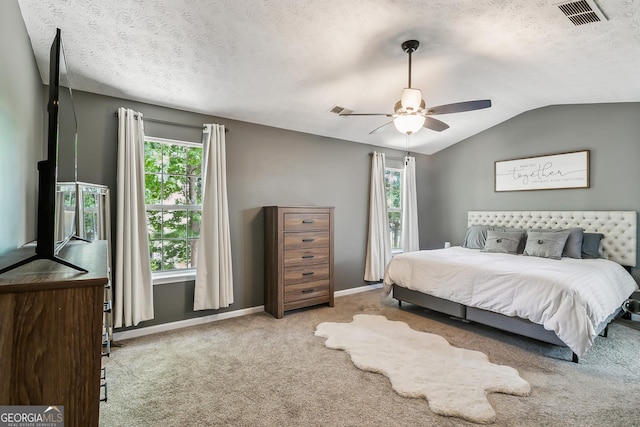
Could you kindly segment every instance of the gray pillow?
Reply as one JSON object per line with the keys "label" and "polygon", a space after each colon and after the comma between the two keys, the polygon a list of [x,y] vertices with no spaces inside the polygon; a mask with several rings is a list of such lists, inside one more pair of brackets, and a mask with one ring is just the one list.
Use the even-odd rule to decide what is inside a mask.
{"label": "gray pillow", "polygon": [[473,225],[468,228],[463,245],[463,247],[473,249],[483,249],[485,245],[487,235],[487,231],[489,227],[485,225]]}
{"label": "gray pillow", "polygon": [[523,231],[503,231],[487,230],[487,237],[483,251],[488,252],[516,254],[524,233]]}
{"label": "gray pillow", "polygon": [[556,231],[542,231],[530,230],[528,233],[526,245],[524,251],[524,255],[541,257],[553,259],[561,259],[564,247],[570,233],[568,230]]}
{"label": "gray pillow", "polygon": [[522,254],[524,250],[526,237],[526,229],[515,228],[511,227],[495,226],[491,226],[490,225],[489,230],[498,231],[506,231],[510,232],[512,231],[521,233],[521,239],[518,246],[517,253],[518,254]]}
{"label": "gray pillow", "polygon": [[582,246],[581,250],[583,259],[593,259],[600,258],[599,249],[601,240],[605,236],[600,233],[589,233],[585,232],[583,235],[583,239]]}
{"label": "gray pillow", "polygon": [[584,229],[580,228],[571,228],[563,251],[562,256],[567,257],[579,259],[583,258],[582,257],[582,249]]}
{"label": "gray pillow", "polygon": [[[582,259],[582,250],[583,234],[584,230],[581,228],[575,227],[577,228],[563,229],[535,229],[529,230],[529,232],[533,231],[540,232],[559,232],[568,231],[569,235],[566,242],[562,253],[562,257],[569,257],[578,259]],[[527,237],[528,240],[528,234]]]}

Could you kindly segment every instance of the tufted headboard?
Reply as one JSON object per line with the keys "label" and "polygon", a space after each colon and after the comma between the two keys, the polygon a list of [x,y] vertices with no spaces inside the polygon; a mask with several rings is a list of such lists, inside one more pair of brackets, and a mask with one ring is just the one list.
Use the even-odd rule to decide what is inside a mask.
{"label": "tufted headboard", "polygon": [[600,249],[600,256],[626,266],[635,267],[637,258],[636,252],[637,244],[637,213],[633,211],[468,211],[468,226],[475,225],[491,225],[529,229],[536,228],[543,228],[550,229],[580,227],[587,232],[596,232],[604,235]]}

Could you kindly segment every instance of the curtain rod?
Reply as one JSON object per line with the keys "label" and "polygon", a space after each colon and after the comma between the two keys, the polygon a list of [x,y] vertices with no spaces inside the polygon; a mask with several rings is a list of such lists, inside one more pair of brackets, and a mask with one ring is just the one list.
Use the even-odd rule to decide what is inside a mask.
{"label": "curtain rod", "polygon": [[[145,116],[144,119],[146,121],[156,123],[172,125],[177,126],[193,128],[199,129],[203,129],[206,127],[203,125],[196,125],[181,123],[170,121],[148,117]],[[229,130],[225,125],[225,133],[230,131]],[[118,110],[116,110],[115,115],[118,116]],[[137,118],[137,113],[135,117]]]}
{"label": "curtain rod", "polygon": [[[393,160],[399,160],[403,161],[404,159],[405,158],[401,158],[388,156],[385,153],[385,158]],[[369,153],[370,158],[374,153]]]}

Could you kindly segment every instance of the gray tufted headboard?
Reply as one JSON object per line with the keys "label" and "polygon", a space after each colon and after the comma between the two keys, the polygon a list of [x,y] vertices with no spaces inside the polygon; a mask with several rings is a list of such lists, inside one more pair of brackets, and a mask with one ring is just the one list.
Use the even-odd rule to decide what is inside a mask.
{"label": "gray tufted headboard", "polygon": [[587,232],[595,232],[605,234],[600,249],[600,253],[602,257],[616,262],[622,265],[632,267],[636,266],[637,230],[637,213],[633,211],[468,211],[468,226],[475,225],[493,225],[528,229],[535,228],[543,228],[550,229],[580,227]]}

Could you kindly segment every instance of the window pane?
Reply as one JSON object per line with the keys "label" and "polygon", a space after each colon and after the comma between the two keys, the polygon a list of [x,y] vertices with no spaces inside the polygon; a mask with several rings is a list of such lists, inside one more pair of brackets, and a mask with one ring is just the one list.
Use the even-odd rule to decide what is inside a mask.
{"label": "window pane", "polygon": [[158,240],[150,240],[149,243],[150,256],[151,266],[151,271],[161,271],[162,267],[162,241]]}
{"label": "window pane", "polygon": [[200,236],[201,216],[201,211],[190,211],[188,214],[188,224],[187,229],[189,238],[196,238],[196,239]]}
{"label": "window pane", "polygon": [[162,192],[162,205],[182,205],[186,203],[185,188],[186,188],[184,176],[168,176],[165,181],[163,185]]}
{"label": "window pane", "polygon": [[186,203],[192,205],[199,205],[202,203],[201,190],[201,181],[200,177],[194,176],[186,176]]}
{"label": "window pane", "polygon": [[187,147],[173,144],[164,144],[164,151],[163,156],[166,167],[163,173],[174,175],[185,175],[186,173]]}
{"label": "window pane", "polygon": [[391,244],[391,249],[401,249],[402,247],[401,239],[402,235],[401,212],[393,211],[395,212],[388,212]]}
{"label": "window pane", "polygon": [[162,170],[162,154],[163,144],[155,142],[145,141],[144,147],[145,155],[145,172],[150,173],[160,173]]}
{"label": "window pane", "polygon": [[201,148],[190,147],[188,150],[187,159],[187,175],[201,175],[202,152]]}
{"label": "window pane", "polygon": [[401,193],[400,189],[401,185],[401,174],[399,170],[393,170],[385,169],[385,181],[386,193],[387,207],[401,209]]}
{"label": "window pane", "polygon": [[162,229],[163,231],[162,236],[165,240],[169,238],[174,239],[179,238],[186,239],[187,219],[186,210],[178,210],[174,211],[165,211],[162,215],[163,220]]}
{"label": "window pane", "polygon": [[149,238],[152,239],[162,239],[162,211],[148,210],[147,213],[147,223]]}
{"label": "window pane", "polygon": [[145,204],[161,204],[162,200],[162,174],[145,174]]}
{"label": "window pane", "polygon": [[197,244],[198,240],[196,239],[192,239],[188,240],[188,268],[195,268],[197,264]]}
{"label": "window pane", "polygon": [[187,246],[185,240],[164,240],[163,249],[164,247],[162,270],[168,270],[183,269],[187,268]]}

